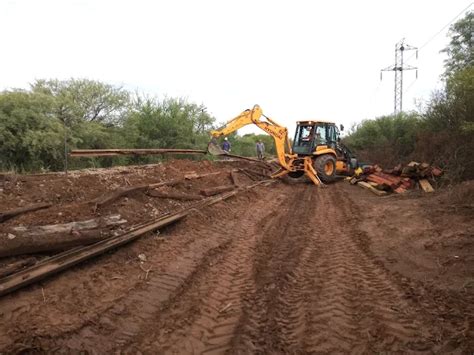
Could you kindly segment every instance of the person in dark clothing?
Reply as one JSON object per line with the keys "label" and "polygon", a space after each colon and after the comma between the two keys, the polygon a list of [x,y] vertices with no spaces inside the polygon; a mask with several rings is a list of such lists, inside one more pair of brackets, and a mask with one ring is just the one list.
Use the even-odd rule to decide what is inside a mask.
{"label": "person in dark clothing", "polygon": [[227,136],[226,138],[225,136],[224,141],[222,145],[222,149],[226,152],[229,153],[231,150],[231,146],[230,141],[229,143]]}

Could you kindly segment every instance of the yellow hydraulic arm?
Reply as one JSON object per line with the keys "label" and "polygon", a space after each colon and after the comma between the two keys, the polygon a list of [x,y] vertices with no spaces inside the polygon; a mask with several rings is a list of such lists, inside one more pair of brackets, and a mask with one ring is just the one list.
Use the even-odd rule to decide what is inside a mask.
{"label": "yellow hydraulic arm", "polygon": [[[292,153],[288,138],[288,134],[287,128],[280,125],[268,117],[264,115],[260,107],[256,104],[252,109],[248,109],[244,111],[239,115],[226,123],[224,127],[218,130],[211,131],[212,138],[228,135],[238,129],[250,124],[255,124],[274,138],[277,155],[281,170],[273,175],[273,177],[281,176],[299,170],[304,170],[307,175],[316,185],[321,184],[312,165],[311,157],[299,158],[304,160],[301,164],[295,165],[294,163],[298,156]],[[262,115],[266,120],[261,120]]]}

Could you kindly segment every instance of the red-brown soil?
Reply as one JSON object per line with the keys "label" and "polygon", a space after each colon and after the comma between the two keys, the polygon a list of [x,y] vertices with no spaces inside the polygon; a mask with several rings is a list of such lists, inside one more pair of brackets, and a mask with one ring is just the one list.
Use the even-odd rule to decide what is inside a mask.
{"label": "red-brown soil", "polygon": [[[131,244],[65,271],[44,281],[0,298],[0,352],[59,353],[84,352],[94,354],[121,352],[151,354],[234,353],[471,353],[474,348],[474,268],[472,184],[467,183],[452,191],[440,191],[430,195],[416,192],[403,196],[376,197],[365,190],[342,181],[321,189],[303,181],[258,187],[218,204],[198,210],[184,220],[157,233],[151,233]],[[0,236],[14,226],[69,222],[118,212],[133,225],[163,213],[174,211],[193,203],[152,198],[140,191],[96,211],[87,202],[114,188],[169,180],[191,172],[202,173],[229,170],[249,163],[205,163],[180,160],[153,166],[75,172],[67,179],[59,174],[18,177],[5,181],[0,199],[2,210],[39,202],[54,202],[54,207],[16,217],[0,225]],[[230,184],[229,175],[224,173],[213,177],[189,181],[169,190],[196,193],[201,188]],[[239,176],[245,184],[252,183],[248,176]],[[141,263],[138,254],[146,254],[146,261]],[[17,259],[0,260],[1,265]]]}

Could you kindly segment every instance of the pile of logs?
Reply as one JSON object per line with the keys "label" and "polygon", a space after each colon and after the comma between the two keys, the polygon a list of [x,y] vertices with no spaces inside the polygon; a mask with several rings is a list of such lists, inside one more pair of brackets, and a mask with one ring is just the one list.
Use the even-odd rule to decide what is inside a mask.
{"label": "pile of logs", "polygon": [[442,170],[427,163],[422,163],[412,162],[404,166],[400,163],[392,169],[384,169],[377,165],[370,166],[366,166],[358,171],[350,180],[350,184],[357,184],[362,187],[367,189],[380,196],[390,193],[404,193],[411,189],[420,188],[425,192],[433,192],[434,190],[430,181],[434,182],[436,178],[442,175]]}

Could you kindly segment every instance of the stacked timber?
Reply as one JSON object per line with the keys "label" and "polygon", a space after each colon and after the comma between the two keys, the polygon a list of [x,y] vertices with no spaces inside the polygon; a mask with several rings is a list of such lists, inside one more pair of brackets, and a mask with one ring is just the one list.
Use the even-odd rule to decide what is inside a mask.
{"label": "stacked timber", "polygon": [[433,184],[436,178],[442,175],[443,171],[439,168],[426,163],[411,162],[405,166],[399,164],[392,169],[384,169],[378,165],[374,165],[366,166],[362,169],[359,168],[355,175],[350,180],[350,184],[357,184],[362,187],[367,189],[380,196],[390,193],[404,193],[411,189],[419,188],[426,192],[434,192]]}

